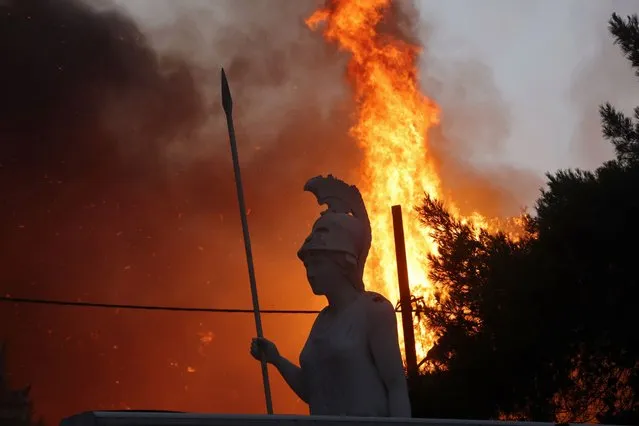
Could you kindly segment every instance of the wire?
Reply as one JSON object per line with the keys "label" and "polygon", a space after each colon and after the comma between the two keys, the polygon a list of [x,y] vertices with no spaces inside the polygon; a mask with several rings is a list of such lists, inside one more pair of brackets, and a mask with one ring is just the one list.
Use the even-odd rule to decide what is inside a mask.
{"label": "wire", "polygon": [[[19,298],[4,296],[0,296],[0,302],[10,303],[33,304],[67,306],[97,308],[135,310],[162,311],[187,312],[227,313],[253,314],[255,312],[251,309],[215,308],[182,307],[120,304],[96,303],[92,302],[72,301],[26,298]],[[318,314],[320,311],[308,310],[282,310],[267,309],[259,311],[264,314]]]}

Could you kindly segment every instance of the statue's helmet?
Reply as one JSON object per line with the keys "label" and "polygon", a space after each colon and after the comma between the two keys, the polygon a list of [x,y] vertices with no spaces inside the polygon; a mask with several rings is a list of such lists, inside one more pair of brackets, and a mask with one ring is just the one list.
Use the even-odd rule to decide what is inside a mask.
{"label": "statue's helmet", "polygon": [[328,174],[328,177],[319,176],[311,179],[306,183],[304,190],[314,193],[319,204],[327,204],[328,207],[315,222],[311,232],[298,251],[297,256],[303,261],[306,254],[312,251],[323,251],[344,253],[348,262],[353,264],[357,269],[358,280],[362,282],[364,267],[371,243],[371,227],[364,203],[358,189]]}
{"label": "statue's helmet", "polygon": [[365,226],[362,221],[347,213],[335,213],[330,211],[321,215],[314,224],[311,232],[304,242],[298,252],[298,257],[302,260],[308,251],[324,251],[341,252],[350,255],[356,264],[358,264],[364,248],[367,243],[367,231]]}

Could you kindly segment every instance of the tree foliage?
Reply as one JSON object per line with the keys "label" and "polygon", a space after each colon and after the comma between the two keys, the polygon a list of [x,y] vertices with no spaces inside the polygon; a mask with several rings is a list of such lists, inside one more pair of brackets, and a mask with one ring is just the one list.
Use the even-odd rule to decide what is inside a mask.
{"label": "tree foliage", "polygon": [[30,386],[20,389],[12,389],[7,379],[5,362],[6,350],[6,344],[0,340],[0,425],[5,426],[44,426],[42,419],[36,419],[33,410],[33,405],[30,394]]}
{"label": "tree foliage", "polygon": [[[600,109],[603,137],[615,146],[615,158],[593,171],[563,170],[547,175],[547,184],[536,204],[534,214],[525,218],[526,230],[520,239],[514,240],[501,233],[489,234],[453,218],[441,203],[427,196],[419,209],[420,216],[438,245],[439,253],[429,258],[431,279],[441,290],[436,307],[423,309],[423,319],[442,336],[425,361],[431,370],[412,385],[413,405],[417,416],[468,418],[506,418],[545,421],[597,421],[621,424],[639,424],[639,344],[636,308],[639,294],[639,106],[630,117],[606,103]],[[610,32],[639,77],[639,21],[635,15],[624,19],[614,14],[609,23]]]}

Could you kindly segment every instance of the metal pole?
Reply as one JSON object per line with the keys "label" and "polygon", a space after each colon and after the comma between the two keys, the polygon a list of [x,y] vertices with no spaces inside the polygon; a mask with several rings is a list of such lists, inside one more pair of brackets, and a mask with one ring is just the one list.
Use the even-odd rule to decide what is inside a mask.
{"label": "metal pole", "polygon": [[[261,321],[258,297],[250,238],[247,216],[243,192],[237,146],[235,135],[232,112],[232,99],[227,79],[223,68],[221,71],[221,82],[222,102],[226,117],[234,169],[237,193],[242,226],[249,277],[251,289],[253,308],[257,334],[259,338],[263,338],[263,333]],[[269,414],[273,414],[272,401],[268,373],[268,368],[265,361],[261,359],[261,366],[267,412]]]}
{"label": "metal pole", "polygon": [[401,205],[394,205],[392,208],[392,214],[394,233],[399,291],[405,350],[407,372],[409,380],[414,379],[417,375],[417,367],[416,350],[411,299],[411,295],[409,286],[407,262],[404,233]]}

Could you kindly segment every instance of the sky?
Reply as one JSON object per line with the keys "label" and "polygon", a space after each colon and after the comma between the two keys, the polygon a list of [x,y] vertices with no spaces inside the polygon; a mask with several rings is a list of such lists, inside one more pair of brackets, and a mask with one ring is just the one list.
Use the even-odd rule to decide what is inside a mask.
{"label": "sky", "polygon": [[[494,83],[510,111],[510,130],[502,148],[491,160],[529,167],[539,173],[569,167],[593,168],[613,154],[595,131],[598,125],[597,106],[607,100],[622,108],[634,107],[633,102],[639,93],[631,70],[608,35],[607,22],[613,10],[622,15],[636,13],[636,3],[631,1],[602,0],[522,1],[496,0],[471,1],[461,0],[419,0],[422,23],[433,27],[429,36],[421,38],[439,63],[471,58],[480,61],[491,70]],[[429,65],[426,61],[422,66],[423,73],[429,73]]]}

